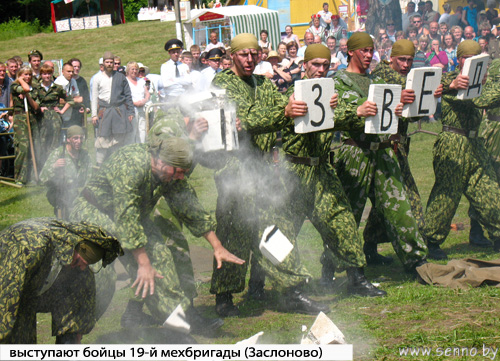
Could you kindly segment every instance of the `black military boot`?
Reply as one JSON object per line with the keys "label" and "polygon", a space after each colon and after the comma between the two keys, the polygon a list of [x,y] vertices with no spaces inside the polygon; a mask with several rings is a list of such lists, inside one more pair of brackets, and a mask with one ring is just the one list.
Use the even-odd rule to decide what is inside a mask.
{"label": "black military boot", "polygon": [[209,318],[205,317],[198,312],[194,307],[189,307],[185,312],[186,319],[187,323],[191,326],[191,332],[204,331],[212,331],[216,330],[221,327],[224,323],[223,319],[217,318]]}
{"label": "black military boot", "polygon": [[483,247],[490,247],[492,246],[492,242],[485,237],[481,226],[477,220],[471,218],[471,227],[469,235],[469,241],[472,246]]}
{"label": "black military boot", "polygon": [[322,271],[320,280],[320,284],[324,287],[332,287],[334,284],[335,266],[332,259],[328,254],[329,250],[328,246],[325,246],[322,254],[320,258],[320,262],[322,263]]}
{"label": "black military boot", "polygon": [[157,326],[162,323],[158,321],[152,316],[147,314],[142,311],[143,303],[131,299],[128,303],[125,311],[121,318],[121,327],[128,329],[133,329],[141,327],[148,327]]}
{"label": "black military boot", "polygon": [[365,242],[363,249],[366,259],[368,265],[388,265],[392,263],[394,261],[392,257],[387,257],[382,255],[377,252],[377,244],[373,243],[367,243]]}
{"label": "black military boot", "polygon": [[385,291],[381,290],[376,287],[366,279],[363,268],[350,267],[347,270],[348,283],[347,288],[348,293],[352,295],[357,295],[365,297],[375,297],[384,296],[387,294]]}
{"label": "black military boot", "polygon": [[252,280],[252,277],[249,281],[248,290],[247,296],[251,299],[258,301],[263,301],[267,299],[266,294],[264,288],[264,284],[265,283],[260,280]]}
{"label": "black military boot", "polygon": [[264,289],[265,283],[265,273],[264,271],[258,262],[254,261],[254,257],[252,255],[252,261],[250,273],[250,280],[249,278],[247,297],[254,300],[258,301],[262,301],[266,300],[267,296]]}
{"label": "black military boot", "polygon": [[448,259],[448,258],[445,252],[441,249],[439,245],[435,243],[428,242],[428,254],[427,258],[437,260],[444,260]]}
{"label": "black military boot", "polygon": [[61,336],[56,336],[56,344],[78,344],[79,342],[79,337],[77,333],[67,333],[69,334],[59,335]]}
{"label": "black military boot", "polygon": [[299,290],[295,288],[290,289],[283,295],[281,303],[281,308],[286,312],[293,312],[312,315],[316,315],[321,312],[327,313],[330,312],[330,308],[328,306],[312,300],[310,299]]}
{"label": "black military boot", "polygon": [[493,247],[495,252],[500,252],[500,240],[496,240],[494,241],[494,245]]}
{"label": "black military boot", "polygon": [[234,317],[239,316],[240,313],[238,308],[233,304],[233,298],[231,293],[221,293],[216,295],[216,304],[215,309],[217,314],[221,317]]}

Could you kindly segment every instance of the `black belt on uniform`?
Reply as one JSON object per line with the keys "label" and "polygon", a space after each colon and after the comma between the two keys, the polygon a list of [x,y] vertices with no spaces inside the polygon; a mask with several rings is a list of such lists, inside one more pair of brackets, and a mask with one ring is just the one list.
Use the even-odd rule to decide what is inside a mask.
{"label": "black belt on uniform", "polygon": [[475,138],[478,136],[478,132],[475,130],[467,131],[460,128],[444,125],[443,126],[442,131],[444,132],[448,132],[458,134],[464,136],[468,138]]}
{"label": "black belt on uniform", "polygon": [[301,164],[311,166],[317,166],[323,161],[321,160],[326,160],[326,158],[314,157],[304,157],[296,156],[288,154],[285,154],[285,159],[290,162],[294,164]]}
{"label": "black belt on uniform", "polygon": [[389,139],[382,142],[373,142],[357,140],[350,138],[343,141],[343,143],[349,145],[358,147],[364,149],[375,151],[381,149],[391,148],[394,143],[401,143],[402,138],[399,134],[391,135]]}
{"label": "black belt on uniform", "polygon": [[492,115],[488,114],[488,120],[493,121],[495,121],[500,122],[500,115]]}
{"label": "black belt on uniform", "polygon": [[20,110],[14,110],[13,113],[14,115],[19,114],[25,114],[25,112]]}

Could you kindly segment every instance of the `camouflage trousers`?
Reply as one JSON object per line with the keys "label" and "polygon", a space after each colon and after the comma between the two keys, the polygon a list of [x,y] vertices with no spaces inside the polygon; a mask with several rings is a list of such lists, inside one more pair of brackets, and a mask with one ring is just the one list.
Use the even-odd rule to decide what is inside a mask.
{"label": "camouflage trousers", "polygon": [[486,229],[493,240],[500,240],[500,191],[497,176],[491,162],[490,156],[484,145],[484,140],[480,138],[470,139],[454,133],[442,132],[435,143],[433,153],[433,164],[435,176],[435,182],[428,201],[425,216],[424,234],[429,243],[442,244],[450,231],[451,223],[463,193],[476,212],[478,222]]}
{"label": "camouflage trousers", "polygon": [[358,235],[356,223],[346,195],[332,165],[324,161],[318,166],[312,166],[284,163],[281,177],[284,185],[286,202],[281,210],[277,223],[284,234],[289,238],[296,238],[307,216],[322,238],[325,251],[321,259],[322,263],[328,263],[330,267],[339,272],[352,267],[358,268],[367,265],[362,248],[362,241]]}
{"label": "camouflage trousers", "polygon": [[[142,224],[148,239],[145,249],[153,268],[165,278],[155,278],[155,294],[147,296],[144,302],[154,317],[163,323],[179,304],[185,311],[190,306],[191,302],[181,285],[181,281],[176,268],[176,258],[183,261],[187,259],[184,255],[179,256],[179,249],[188,246],[183,237],[184,244],[175,243],[179,239],[169,238],[165,239],[160,230],[151,220],[145,219]],[[93,266],[94,270],[101,270],[96,274],[97,304],[96,311],[97,319],[101,317],[111,302],[115,289],[116,273],[113,267],[101,268],[99,263]],[[109,216],[101,212],[82,197],[76,199],[70,219],[74,221],[87,221],[103,227],[111,233],[115,232],[115,223]],[[133,281],[137,276],[137,264],[131,251],[125,250],[125,255],[120,259]],[[135,297],[134,290],[130,290],[131,297]],[[166,226],[163,230],[171,228]],[[192,292],[189,297],[193,296]]]}
{"label": "camouflage trousers", "polygon": [[[29,181],[32,170],[33,172],[27,122],[27,118],[25,114],[15,114],[13,119],[14,123],[14,131],[15,135],[14,140],[15,153],[14,168],[14,172],[16,181],[25,184]],[[35,157],[40,154],[40,150],[39,129],[38,124],[34,115],[30,113],[30,122],[31,132],[34,148]],[[38,171],[41,171],[40,167],[38,167]],[[37,160],[37,167],[38,165],[38,158]]]}
{"label": "camouflage trousers", "polygon": [[482,134],[482,138],[484,136],[486,148],[493,162],[493,165],[498,179],[500,179],[500,122],[496,121],[487,120],[483,123],[485,124]]}
{"label": "camouflage trousers", "polygon": [[417,263],[426,257],[427,247],[419,231],[404,185],[404,181],[398,161],[392,149],[387,148],[374,151],[348,145],[343,145],[336,157],[336,169],[352,208],[357,224],[359,225],[367,198],[371,198],[372,206],[383,214],[383,226],[388,234],[397,255],[406,269],[411,269]]}
{"label": "camouflage trousers", "polygon": [[[494,169],[498,179],[500,182],[500,122],[497,121],[487,120],[487,117],[484,123],[484,128],[481,135],[484,139],[486,148],[490,156],[492,163]],[[469,212],[469,217],[474,220],[478,220],[478,215],[476,210],[470,205]]]}
{"label": "camouflage trousers", "polygon": [[61,135],[62,119],[60,115],[53,110],[48,110],[44,111],[39,127],[40,139],[40,153],[37,160],[38,163],[42,168],[48,158],[48,157],[53,150],[58,147],[61,141]]}
{"label": "camouflage trousers", "polygon": [[274,265],[262,255],[258,247],[262,235],[265,228],[272,225],[277,225],[281,229],[275,218],[278,213],[278,208],[275,197],[277,191],[281,186],[279,181],[267,163],[248,159],[237,166],[230,166],[216,173],[215,178],[218,194],[216,213],[217,227],[216,233],[222,244],[227,250],[246,261],[244,265],[237,265],[225,262],[219,270],[214,265],[210,292],[214,294],[225,293],[238,293],[244,290],[248,262],[252,252],[253,263],[257,262],[265,275],[271,282],[274,288],[280,291],[299,286],[308,280],[310,276],[305,267],[301,264],[295,237],[289,239],[294,246],[293,250],[278,266]]}
{"label": "camouflage trousers", "polygon": [[[422,205],[421,198],[411,171],[408,161],[408,155],[404,145],[402,144],[398,144],[396,155],[401,171],[404,186],[413,215],[421,232],[424,226],[424,215]],[[391,242],[390,236],[384,227],[379,226],[385,224],[382,211],[381,212],[374,207],[371,208],[363,234],[365,243],[378,244],[380,243]]]}
{"label": "camouflage trousers", "polygon": [[[2,321],[0,325],[0,343],[13,344],[37,344],[37,328],[36,313],[52,313],[52,336],[59,336],[72,333],[87,334],[93,329],[96,321],[94,313],[95,307],[95,290],[94,277],[90,270],[82,271],[78,269],[63,268],[50,288],[40,296],[35,295],[37,291],[42,286],[38,284],[29,284],[33,279],[20,279],[24,271],[14,268],[20,264],[13,262],[1,262],[2,272],[6,275],[13,276],[8,284],[2,284],[0,302],[9,301],[7,310],[0,306]],[[13,297],[19,293],[21,297]],[[12,303],[13,298],[18,302]]]}

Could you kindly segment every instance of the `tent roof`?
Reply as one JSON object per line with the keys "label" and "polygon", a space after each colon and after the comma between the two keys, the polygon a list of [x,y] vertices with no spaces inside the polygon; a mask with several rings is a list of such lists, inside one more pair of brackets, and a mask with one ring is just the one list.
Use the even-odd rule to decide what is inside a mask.
{"label": "tent roof", "polygon": [[275,13],[279,11],[271,10],[254,5],[237,5],[235,6],[230,6],[211,9],[205,9],[189,19],[186,20],[186,22],[190,22],[200,17],[209,13],[216,15],[221,15],[225,17],[230,17],[244,15],[264,14]]}

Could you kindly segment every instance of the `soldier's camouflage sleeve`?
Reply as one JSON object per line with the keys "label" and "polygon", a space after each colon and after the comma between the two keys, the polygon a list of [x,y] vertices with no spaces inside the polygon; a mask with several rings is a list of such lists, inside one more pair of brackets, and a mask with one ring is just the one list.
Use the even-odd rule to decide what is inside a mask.
{"label": "soldier's camouflage sleeve", "polygon": [[258,134],[274,132],[282,129],[291,120],[284,116],[284,109],[287,104],[288,99],[278,92],[276,88],[268,78],[258,75],[253,75],[250,79],[254,84],[249,84],[229,70],[225,70],[217,74],[212,83],[216,87],[226,89],[226,97],[237,105],[237,117],[240,119],[242,128],[253,134]]}
{"label": "soldier's camouflage sleeve", "polygon": [[177,137],[185,139],[191,142],[193,141],[189,137],[189,136],[183,116],[179,109],[175,107],[173,107],[166,109],[159,109],[155,115],[154,123],[150,130],[148,134],[149,137],[157,136],[163,134],[173,137]]}
{"label": "soldier's camouflage sleeve", "polygon": [[181,223],[186,225],[193,235],[197,237],[201,237],[208,232],[215,230],[215,223],[209,213],[204,208],[199,201],[193,187],[185,180],[176,180],[162,187],[163,191],[162,193],[166,200],[173,214]]}
{"label": "soldier's camouflage sleeve", "polygon": [[339,94],[338,99],[338,104],[334,111],[335,129],[340,130],[346,130],[354,128],[360,128],[364,127],[365,119],[357,116],[357,108],[363,104],[368,99],[364,97],[360,97],[358,93],[353,90],[338,78],[334,78],[336,92]]}

